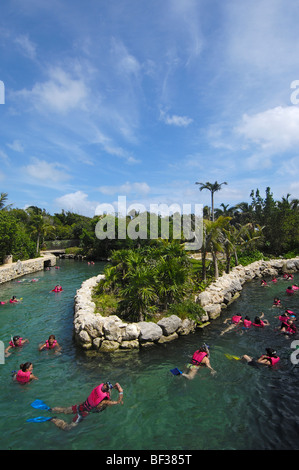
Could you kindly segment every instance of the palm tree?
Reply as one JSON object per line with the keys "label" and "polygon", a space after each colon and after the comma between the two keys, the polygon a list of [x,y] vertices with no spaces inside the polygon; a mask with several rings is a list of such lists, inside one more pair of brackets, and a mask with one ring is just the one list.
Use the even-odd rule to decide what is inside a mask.
{"label": "palm tree", "polygon": [[214,268],[214,274],[216,279],[218,276],[218,267],[217,252],[224,250],[222,240],[223,236],[221,236],[222,232],[228,225],[231,219],[230,217],[221,216],[215,221],[204,220],[203,229],[203,241],[201,250],[202,256],[202,277],[204,282],[206,282],[206,256],[207,252],[211,252],[213,260]]}
{"label": "palm tree", "polygon": [[55,231],[55,227],[48,222],[42,215],[33,215],[30,220],[31,234],[34,237],[36,237],[36,252],[38,255],[40,242],[41,237],[44,238],[47,234],[56,232]]}
{"label": "palm tree", "polygon": [[199,184],[200,186],[200,191],[202,191],[204,189],[208,189],[211,193],[211,207],[212,221],[214,221],[214,193],[220,190],[222,185],[227,185],[227,182],[218,183],[216,180],[215,183],[206,182],[206,183],[197,182],[194,184]]}
{"label": "palm tree", "polygon": [[8,194],[6,193],[0,193],[0,210],[6,210],[13,204],[10,204],[6,205],[7,197],[8,199]]}

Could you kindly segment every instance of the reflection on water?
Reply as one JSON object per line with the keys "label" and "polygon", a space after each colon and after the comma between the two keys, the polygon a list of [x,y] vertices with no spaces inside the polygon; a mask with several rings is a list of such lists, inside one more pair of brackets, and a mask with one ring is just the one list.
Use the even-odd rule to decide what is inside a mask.
{"label": "reflection on water", "polygon": [[[290,362],[291,342],[274,329],[278,326],[278,309],[271,308],[274,296],[280,296],[284,305],[299,313],[297,296],[289,297],[285,296],[286,281],[282,280],[268,288],[261,288],[258,280],[246,285],[239,299],[218,319],[203,330],[165,345],[155,346],[149,349],[127,352],[121,351],[109,354],[85,353],[77,348],[72,339],[73,301],[76,290],[85,279],[102,272],[103,264],[97,263],[93,266],[70,260],[58,262],[59,268],[34,274],[38,282],[28,282],[31,276],[24,276],[25,282],[12,281],[1,286],[1,300],[12,296],[23,297],[22,304],[0,306],[0,338],[7,345],[11,335],[19,334],[31,342],[21,350],[13,352],[0,367],[1,449],[30,449],[181,450],[210,449],[298,449],[299,404],[298,367]],[[30,403],[37,398],[44,400],[49,406],[67,406],[81,402],[87,397],[93,387],[106,380],[120,383],[124,389],[124,406],[115,406],[101,413],[88,416],[79,426],[69,433],[59,430],[51,423],[26,423],[26,419],[41,415],[41,412],[30,407]],[[212,367],[218,372],[212,377],[208,370],[201,370],[193,381],[187,381],[182,377],[175,377],[169,372],[172,367],[183,368],[195,350],[205,341],[210,347]],[[263,311],[271,325],[263,330],[238,330],[219,336],[224,327],[223,320],[234,312],[239,312],[252,318]],[[265,347],[274,347],[278,351],[281,361],[276,371],[268,368],[254,369],[236,360],[226,358],[226,353],[238,356],[248,354],[257,357],[264,352]],[[40,379],[23,387],[11,381],[11,371],[27,360],[34,364],[34,373]],[[54,334],[63,348],[61,355],[48,351],[39,352],[38,347],[50,334]],[[59,282],[64,292],[56,294],[49,291]]]}

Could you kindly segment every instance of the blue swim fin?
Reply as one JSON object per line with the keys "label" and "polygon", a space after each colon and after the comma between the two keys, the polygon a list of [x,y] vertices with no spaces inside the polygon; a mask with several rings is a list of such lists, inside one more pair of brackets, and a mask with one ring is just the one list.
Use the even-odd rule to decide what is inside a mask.
{"label": "blue swim fin", "polygon": [[175,369],[171,369],[170,372],[174,375],[180,375],[183,373],[177,368],[173,368]]}
{"label": "blue swim fin", "polygon": [[32,404],[31,402],[31,406],[36,409],[51,410],[51,408],[45,404],[42,400],[36,399]]}
{"label": "blue swim fin", "polygon": [[52,417],[46,417],[41,416],[34,418],[25,420],[28,422],[34,422],[38,423],[48,421],[52,419]]}

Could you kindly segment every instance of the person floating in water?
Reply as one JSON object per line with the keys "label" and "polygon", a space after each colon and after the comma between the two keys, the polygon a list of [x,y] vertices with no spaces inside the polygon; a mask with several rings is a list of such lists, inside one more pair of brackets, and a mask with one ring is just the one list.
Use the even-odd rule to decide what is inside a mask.
{"label": "person floating in water", "polygon": [[29,341],[28,339],[24,339],[18,335],[14,335],[16,336],[12,337],[10,343],[9,341],[9,345],[5,350],[5,354],[7,358],[10,354],[8,351],[11,349],[18,348],[22,347],[24,344],[29,343]]}
{"label": "person floating in water", "polygon": [[53,292],[59,292],[63,291],[62,287],[60,285],[56,285],[52,291]]}
{"label": "person floating in water", "polygon": [[17,303],[23,299],[17,299],[16,296],[14,296],[8,301],[12,304],[13,303]]}
{"label": "person floating in water", "polygon": [[56,351],[60,351],[61,349],[61,348],[57,341],[55,337],[55,335],[50,335],[48,339],[49,340],[46,340],[44,344],[43,344],[39,347],[39,351],[45,350],[50,350],[55,349]]}
{"label": "person floating in water", "polygon": [[294,325],[294,321],[289,318],[287,319],[282,321],[280,329],[281,333],[285,334],[286,335],[292,335],[297,333],[297,328],[295,324]]}
{"label": "person floating in water", "polygon": [[278,308],[282,307],[281,300],[277,297],[275,297],[273,301],[273,303],[272,307],[280,307]]}
{"label": "person floating in water", "polygon": [[[54,417],[51,420],[58,428],[67,431],[74,427],[86,417],[89,413],[100,412],[110,406],[121,404],[123,405],[123,390],[119,383],[117,383],[113,386],[109,381],[105,383],[102,383],[93,389],[91,393],[83,403],[64,408],[65,407],[54,407],[50,409],[53,413],[76,414],[72,422],[68,423],[61,419]],[[118,400],[113,401],[110,394],[112,389],[116,389],[119,393]]]}
{"label": "person floating in water", "polygon": [[256,316],[253,323],[252,321],[252,326],[262,328],[266,326],[269,326],[269,324],[268,320],[264,319],[262,321],[262,318],[264,318],[264,314],[263,312],[260,316]]}
{"label": "person floating in water", "polygon": [[30,361],[20,365],[20,369],[18,371],[15,376],[16,381],[21,384],[24,384],[29,382],[32,380],[38,380],[38,379],[33,373],[33,365]]}
{"label": "person floating in water", "polygon": [[237,326],[241,326],[242,322],[243,324],[242,316],[239,314],[234,314],[231,319],[226,319],[224,322],[225,325],[229,320],[231,322],[230,326],[220,333],[220,337],[221,336],[227,332],[233,329]]}
{"label": "person floating in water", "polygon": [[288,286],[286,290],[286,294],[289,295],[293,295],[295,292],[292,287],[293,286]]}
{"label": "person floating in water", "polygon": [[183,376],[191,380],[194,378],[198,371],[200,367],[206,367],[211,370],[212,375],[213,374],[217,373],[216,372],[211,366],[209,358],[209,350],[208,346],[204,344],[203,346],[202,346],[193,354],[191,362],[186,367],[190,369],[188,373],[182,373],[182,377]]}
{"label": "person floating in water", "polygon": [[278,363],[280,359],[277,355],[276,351],[274,349],[270,348],[266,348],[266,354],[264,354],[259,358],[257,360],[247,355],[243,355],[241,359],[242,360],[246,361],[250,366],[255,366],[262,365],[273,366]]}

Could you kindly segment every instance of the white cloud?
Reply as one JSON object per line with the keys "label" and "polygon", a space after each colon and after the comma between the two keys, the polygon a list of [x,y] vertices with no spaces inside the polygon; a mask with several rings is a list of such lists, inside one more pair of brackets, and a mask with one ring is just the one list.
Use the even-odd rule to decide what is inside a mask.
{"label": "white cloud", "polygon": [[279,106],[251,116],[244,114],[242,123],[235,129],[239,134],[247,139],[247,140],[259,145],[261,149],[269,151],[272,153],[294,149],[299,145],[299,107],[294,106],[284,107]]}
{"label": "white cloud", "polygon": [[131,193],[145,195],[149,193],[150,192],[150,188],[148,184],[144,182],[137,182],[133,183],[127,182],[125,184],[118,186],[102,186],[98,188],[101,193],[107,195],[112,195],[116,194],[120,195],[129,194],[133,194]]}
{"label": "white cloud", "polygon": [[50,69],[49,74],[49,80],[35,84],[31,91],[25,89],[15,93],[18,95],[28,99],[39,111],[46,112],[51,111],[64,114],[77,108],[85,109],[85,101],[88,95],[88,90],[83,80],[81,79],[71,77],[70,74],[58,67]]}
{"label": "white cloud", "polygon": [[180,127],[186,127],[194,121],[190,118],[186,116],[170,115],[165,112],[161,110],[160,113],[160,118],[164,123],[168,125],[172,125]]}
{"label": "white cloud", "polygon": [[20,48],[25,56],[29,58],[30,59],[35,59],[36,55],[36,45],[29,39],[27,35],[20,35],[16,37],[15,42]]}
{"label": "white cloud", "polygon": [[31,159],[32,163],[22,168],[23,173],[28,177],[32,178],[37,184],[41,184],[47,185],[55,183],[56,184],[61,184],[71,177],[66,172],[61,170],[61,168],[65,168],[61,164],[56,162],[50,163],[44,160],[40,160],[35,157]]}
{"label": "white cloud", "polygon": [[88,201],[88,195],[80,190],[73,193],[66,194],[56,199],[55,202],[60,209],[62,209],[88,216],[93,217],[95,212],[95,209],[99,203]]}
{"label": "white cloud", "polygon": [[11,144],[7,143],[7,146],[11,149],[17,152],[22,152],[24,151],[24,147],[23,146],[19,140],[14,140]]}

